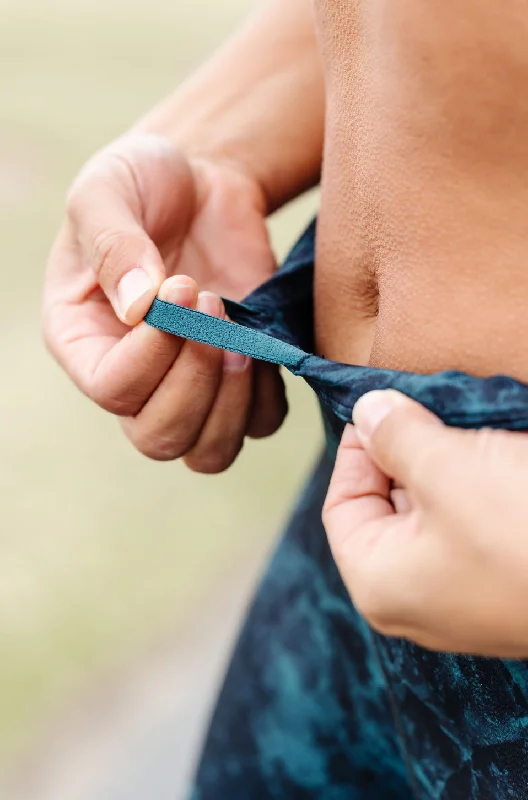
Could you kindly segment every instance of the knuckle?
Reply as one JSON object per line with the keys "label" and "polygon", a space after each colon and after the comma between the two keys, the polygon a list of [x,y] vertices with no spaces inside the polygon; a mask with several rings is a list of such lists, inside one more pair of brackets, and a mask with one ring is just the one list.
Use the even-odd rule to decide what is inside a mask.
{"label": "knuckle", "polygon": [[123,426],[125,433],[135,448],[143,455],[151,460],[161,462],[173,461],[182,457],[188,449],[187,443],[168,434],[148,432],[142,431],[140,427],[125,423]]}
{"label": "knuckle", "polygon": [[138,414],[143,405],[144,400],[128,389],[119,390],[115,390],[110,386],[100,381],[95,381],[92,385],[90,391],[90,397],[96,404],[105,410],[114,415],[122,417],[133,417]]}
{"label": "knuckle", "polygon": [[186,341],[187,357],[182,362],[180,366],[182,375],[182,379],[190,381],[201,390],[208,389],[214,387],[215,391],[219,386],[222,375],[223,361],[223,351],[217,348],[199,343],[191,341]]}
{"label": "knuckle", "polygon": [[378,483],[377,477],[378,469],[365,455],[363,451],[357,449],[339,453],[335,466],[332,481],[333,494],[335,498],[342,501],[351,500],[372,494]]}
{"label": "knuckle", "polygon": [[194,342],[185,342],[184,351],[178,363],[178,373],[180,384],[191,387],[194,395],[201,408],[204,408],[216,398],[222,379],[222,367],[223,359],[222,352],[211,347],[204,346],[204,350],[200,351],[198,356],[192,346]]}
{"label": "knuckle", "polygon": [[116,416],[123,417],[135,417],[140,411],[144,402],[140,398],[131,396],[106,395],[106,404],[105,409]]}
{"label": "knuckle", "polygon": [[226,449],[210,449],[206,452],[194,453],[189,453],[184,459],[186,465],[191,471],[199,473],[212,475],[221,473],[225,471],[232,465],[240,451],[240,447],[236,452]]}
{"label": "knuckle", "polygon": [[90,251],[91,251],[91,261],[96,273],[103,278],[110,276],[119,269],[125,258],[129,248],[129,243],[130,237],[123,231],[112,229],[103,229],[95,233],[92,239]]}
{"label": "knuckle", "polygon": [[[173,336],[160,331],[158,335],[150,337],[145,347],[145,361],[150,364],[161,361],[165,362],[169,358],[174,357],[175,349],[174,345],[175,341]],[[139,331],[139,328],[132,329],[131,334],[134,335],[134,331]],[[176,354],[179,355],[179,349]]]}
{"label": "knuckle", "polygon": [[103,180],[106,173],[106,161],[103,150],[95,153],[83,166],[70,187],[66,197],[66,211],[68,216],[74,221],[78,219],[85,205],[85,200],[90,189],[94,184],[97,185]]}
{"label": "knuckle", "polygon": [[373,629],[382,634],[387,635],[394,630],[395,620],[394,613],[389,603],[385,602],[383,589],[376,582],[365,578],[356,589],[353,598],[356,608],[360,614],[369,624]]}

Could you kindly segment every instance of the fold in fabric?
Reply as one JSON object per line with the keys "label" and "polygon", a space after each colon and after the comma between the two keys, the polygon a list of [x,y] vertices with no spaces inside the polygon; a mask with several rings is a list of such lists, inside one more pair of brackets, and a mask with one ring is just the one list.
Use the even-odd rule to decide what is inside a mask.
{"label": "fold in fabric", "polygon": [[314,221],[303,235],[280,269],[242,303],[223,300],[231,322],[206,315],[200,312],[155,299],[144,321],[154,327],[175,335],[286,367],[292,373],[303,378],[315,392],[322,404],[343,422],[349,422],[355,402],[365,393],[377,389],[396,389],[425,406],[449,425],[470,428],[491,427],[515,430],[528,430],[528,386],[508,376],[477,378],[458,371],[448,371],[427,375],[337,363],[312,354],[313,344],[313,275],[316,225]]}

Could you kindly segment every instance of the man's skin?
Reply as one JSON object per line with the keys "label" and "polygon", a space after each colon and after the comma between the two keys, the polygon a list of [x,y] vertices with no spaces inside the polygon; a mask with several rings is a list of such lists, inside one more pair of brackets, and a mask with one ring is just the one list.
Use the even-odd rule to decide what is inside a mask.
{"label": "man's skin", "polygon": [[76,384],[90,398],[119,417],[126,435],[141,452],[154,459],[167,460],[183,457],[190,468],[202,472],[218,472],[228,467],[242,448],[245,436],[263,437],[276,431],[287,410],[278,369],[165,334],[141,322],[155,296],[215,315],[225,314],[218,293],[239,300],[272,275],[276,263],[267,236],[266,215],[319,180],[324,129],[324,88],[310,0],[269,0],[259,3],[247,22],[207,65],[123,137],[95,155],[81,171],[69,193],[66,215],[50,255],[44,294],[43,330],[48,347]]}
{"label": "man's skin", "polygon": [[[196,304],[199,290],[240,298],[270,275],[275,265],[264,226],[265,215],[319,180],[324,137],[324,162],[316,266],[316,338],[318,351],[333,360],[424,372],[455,368],[481,375],[504,372],[528,380],[528,363],[517,343],[528,338],[525,271],[528,150],[528,56],[528,14],[521,0],[508,0],[497,9],[469,0],[461,6],[452,2],[315,0],[315,16],[310,0],[263,1],[232,40],[190,80],[136,126],[135,135],[156,134],[166,140],[124,138],[93,158],[76,181],[69,198],[68,214],[51,256],[45,295],[45,333],[49,346],[82,390],[122,418],[124,430],[138,448],[154,458],[185,457],[192,468],[210,472],[226,468],[236,456],[246,436],[272,433],[284,417],[284,401],[275,370],[227,357],[223,381],[221,359],[210,347],[176,344],[161,333],[122,326],[139,323],[166,277],[186,275],[161,288],[161,296],[185,304]],[[203,386],[191,386],[198,409],[193,418],[186,402],[194,375]],[[217,300],[203,296],[199,306],[223,314]]]}
{"label": "man's skin", "polygon": [[319,221],[316,283],[318,348],[330,359],[419,372],[456,368],[479,375],[505,373],[528,380],[528,359],[518,344],[528,337],[528,297],[526,215],[528,204],[528,100],[524,89],[528,83],[528,12],[525,2],[511,0],[501,3],[406,0],[316,0],[318,33],[325,71],[327,111],[322,207]]}
{"label": "man's skin", "polygon": [[[287,409],[277,369],[168,335],[141,322],[155,296],[217,315],[225,314],[218,293],[239,299],[272,274],[275,264],[265,225],[266,215],[319,181],[324,143],[323,190],[318,232],[315,294],[317,348],[329,359],[422,372],[453,368],[480,375],[504,372],[527,381],[528,302],[526,217],[528,206],[528,12],[522,0],[504,0],[500,7],[471,0],[315,0],[315,14],[310,0],[264,0],[246,23],[209,63],[123,137],[95,155],[73,183],[64,220],[50,256],[44,296],[44,333],[48,346],[78,387],[97,403],[119,417],[125,434],[141,452],[160,461],[183,457],[190,469],[217,473],[233,463],[247,436],[268,436],[279,427]],[[342,448],[325,516],[332,546],[350,591],[373,624],[386,630],[386,612],[401,595],[379,594],[379,587],[395,588],[385,577],[383,547],[376,574],[370,562],[355,560],[353,572],[339,542],[351,542],[374,512],[377,533],[419,519],[438,534],[455,529],[464,559],[448,548],[469,611],[455,641],[445,635],[454,609],[439,609],[426,592],[401,602],[421,614],[393,621],[396,632],[428,645],[496,655],[526,655],[528,647],[516,628],[505,642],[500,633],[506,608],[524,620],[524,535],[511,535],[506,544],[485,521],[511,519],[511,532],[524,530],[524,492],[512,476],[526,472],[525,438],[521,435],[436,431],[427,420],[412,469],[403,456],[404,440],[387,455],[381,445],[363,453],[353,431]],[[498,615],[481,618],[481,582],[495,581]],[[451,502],[454,486],[445,480],[452,460],[467,467],[454,483],[471,502]],[[381,426],[413,435],[404,413]],[[387,514],[392,487],[388,478],[399,480],[396,519]],[[475,557],[483,531],[487,571],[478,571]],[[419,585],[406,574],[398,589]],[[420,516],[422,500],[433,519],[432,523]],[[435,565],[435,543],[425,561]],[[480,483],[488,504],[480,503]]]}

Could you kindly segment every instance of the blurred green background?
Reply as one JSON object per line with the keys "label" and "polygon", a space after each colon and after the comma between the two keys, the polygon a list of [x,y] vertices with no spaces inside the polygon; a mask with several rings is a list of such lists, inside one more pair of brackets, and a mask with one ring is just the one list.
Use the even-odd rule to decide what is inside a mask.
{"label": "blurred green background", "polygon": [[[134,667],[161,641],[168,642],[175,669],[189,647],[207,661],[207,630],[203,622],[213,607],[221,621],[223,597],[230,604],[221,638],[227,649],[240,604],[264,553],[269,549],[318,446],[320,431],[313,400],[302,383],[289,381],[290,418],[280,433],[266,442],[249,443],[235,467],[220,477],[201,477],[187,472],[181,464],[155,464],[136,454],[123,437],[115,420],[83,399],[42,349],[39,327],[39,298],[46,255],[60,220],[65,192],[83,161],[97,148],[122,132],[142,113],[170,90],[232,30],[251,4],[246,0],[129,1],[121,0],[0,0],[0,251],[5,282],[0,297],[0,774],[27,777],[60,717],[94,686],[107,685],[106,706],[134,672]],[[277,253],[282,256],[313,212],[316,199],[311,195],[279,214],[270,223]],[[83,724],[86,698],[68,725],[68,747]],[[197,708],[210,689],[193,681]],[[246,587],[233,600],[233,583]],[[118,790],[104,794],[105,800],[118,798]],[[67,758],[59,746],[52,759]],[[45,797],[43,783],[34,796]],[[187,714],[192,715],[195,702],[189,702]]]}

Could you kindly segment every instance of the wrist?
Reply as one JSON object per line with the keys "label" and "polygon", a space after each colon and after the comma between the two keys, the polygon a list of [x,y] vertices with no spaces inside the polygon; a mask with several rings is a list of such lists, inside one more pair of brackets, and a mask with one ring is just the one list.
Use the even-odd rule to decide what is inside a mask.
{"label": "wrist", "polygon": [[248,182],[252,183],[260,195],[264,213],[268,215],[319,182],[322,157],[322,135],[319,144],[315,145],[313,155],[310,151],[310,140],[301,141],[302,130],[294,137],[299,140],[294,144],[291,137],[280,138],[272,134],[267,136],[265,131],[256,131],[253,124],[248,125],[244,108],[223,114],[206,98],[191,99],[183,94],[172,99],[170,112],[162,115],[153,113],[133,128],[133,132],[143,132],[161,136],[168,140],[192,162],[198,164],[212,164],[238,174]]}
{"label": "wrist", "polygon": [[177,124],[164,126],[162,130],[149,129],[151,133],[162,136],[187,158],[199,182],[203,179],[207,182],[213,173],[221,172],[230,174],[234,182],[239,182],[242,188],[246,190],[251,189],[257,204],[265,216],[276,208],[273,198],[274,194],[266,182],[266,171],[259,169],[255,161],[250,142],[240,141],[236,134],[231,135],[229,129],[221,130],[221,124],[212,118],[193,119],[190,115],[176,113],[175,117],[181,121]]}
{"label": "wrist", "polygon": [[268,214],[318,182],[322,159],[324,123],[324,99],[323,76],[317,48],[311,4],[308,0],[291,0],[286,9],[282,0],[268,0],[265,7],[256,12],[230,42],[172,95],[139,122],[135,129],[167,136],[189,159],[201,159],[225,165],[242,174],[259,187],[266,200]]}
{"label": "wrist", "polygon": [[187,155],[194,176],[198,205],[200,205],[201,199],[211,195],[217,185],[229,186],[229,203],[231,211],[235,216],[241,212],[246,213],[249,207],[255,209],[262,218],[268,214],[268,203],[264,190],[253,174],[245,169],[244,165],[219,153],[213,153],[205,155],[200,153],[200,155]]}

